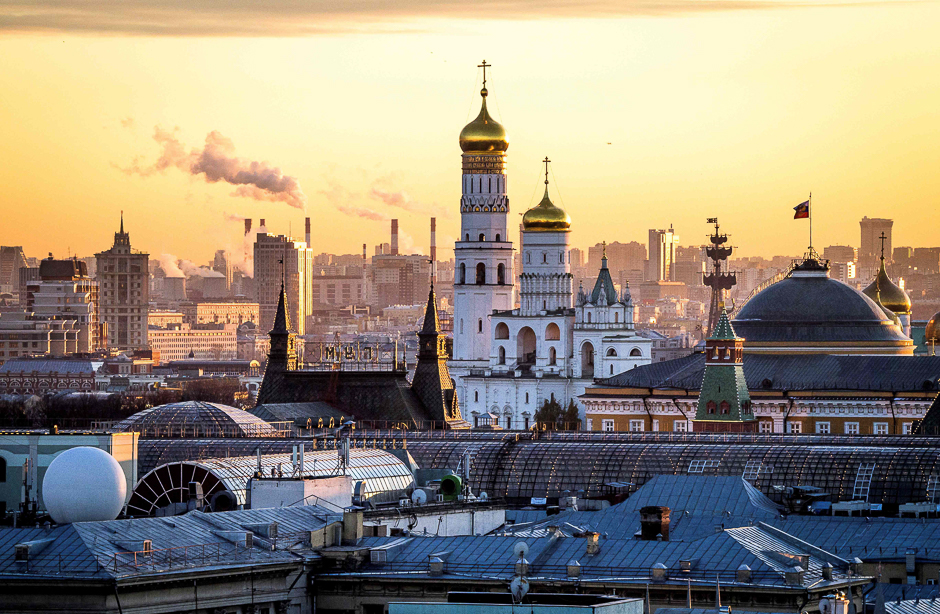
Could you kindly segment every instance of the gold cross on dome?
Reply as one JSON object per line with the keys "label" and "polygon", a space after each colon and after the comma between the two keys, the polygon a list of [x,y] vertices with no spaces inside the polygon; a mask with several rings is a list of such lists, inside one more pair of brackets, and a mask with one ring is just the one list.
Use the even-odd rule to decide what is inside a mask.
{"label": "gold cross on dome", "polygon": [[884,258],[884,252],[885,242],[887,238],[884,232],[882,232],[879,238],[881,242],[881,257]]}
{"label": "gold cross on dome", "polygon": [[545,185],[548,185],[549,183],[548,177],[549,173],[549,167],[550,159],[546,156],[543,161],[545,165]]}
{"label": "gold cross on dome", "polygon": [[484,59],[482,63],[482,64],[477,67],[483,69],[483,86],[485,89],[486,83],[486,68],[492,66],[491,64],[487,64],[487,63]]}

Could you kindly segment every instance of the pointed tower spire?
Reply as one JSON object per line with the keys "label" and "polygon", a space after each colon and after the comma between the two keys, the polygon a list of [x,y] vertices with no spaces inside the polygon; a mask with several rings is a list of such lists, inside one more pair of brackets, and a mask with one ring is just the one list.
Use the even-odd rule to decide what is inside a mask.
{"label": "pointed tower spire", "polygon": [[121,210],[120,219],[120,234],[124,234],[123,212],[123,210]]}
{"label": "pointed tower spire", "polygon": [[290,332],[290,326],[289,315],[286,308],[286,295],[284,285],[282,282],[277,307],[271,334],[285,334]]}
{"label": "pointed tower spire", "polygon": [[430,287],[429,295],[421,334],[438,334],[440,331],[440,324],[436,304],[436,296],[434,290],[433,282]]}

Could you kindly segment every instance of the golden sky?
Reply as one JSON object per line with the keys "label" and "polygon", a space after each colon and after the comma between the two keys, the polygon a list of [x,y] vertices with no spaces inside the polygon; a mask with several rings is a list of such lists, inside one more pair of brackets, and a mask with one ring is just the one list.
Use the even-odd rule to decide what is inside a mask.
{"label": "golden sky", "polygon": [[[708,231],[705,218],[717,215],[742,255],[800,254],[806,246],[807,222],[792,220],[792,208],[813,191],[815,245],[857,244],[861,216],[895,218],[894,245],[939,245],[940,205],[940,5],[936,2],[804,3],[736,1],[551,2],[415,3],[369,0],[346,3],[272,1],[262,16],[247,1],[228,2],[220,14],[211,1],[64,1],[53,4],[15,2],[0,9],[0,244],[23,245],[30,256],[88,254],[109,247],[122,208],[135,248],[204,262],[218,248],[240,250],[242,225],[230,216],[267,218],[269,230],[303,236],[303,209],[314,219],[313,246],[318,252],[351,253],[388,239],[388,217],[400,217],[405,244],[427,251],[429,215],[437,215],[440,247],[459,234],[460,154],[456,135],[479,110],[479,61],[490,61],[490,110],[508,128],[511,222],[540,199],[541,158],[553,159],[553,199],[572,215],[574,246],[606,241],[646,241],[647,229],[674,226],[683,244],[700,243]],[[224,178],[254,172],[277,183],[280,193],[227,184]]]}

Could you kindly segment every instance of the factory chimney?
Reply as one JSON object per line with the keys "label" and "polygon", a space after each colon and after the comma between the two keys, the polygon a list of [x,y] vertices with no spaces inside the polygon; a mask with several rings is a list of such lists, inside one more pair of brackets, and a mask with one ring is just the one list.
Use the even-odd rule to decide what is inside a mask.
{"label": "factory chimney", "polygon": [[245,226],[245,234],[246,236],[250,234],[252,226],[252,220],[250,219],[246,219],[244,220]]}
{"label": "factory chimney", "polygon": [[364,265],[367,259],[367,244],[364,243],[362,247],[362,259]]}
{"label": "factory chimney", "polygon": [[432,217],[430,221],[430,238],[431,282],[433,285],[436,281],[436,218]]}
{"label": "factory chimney", "polygon": [[391,219],[391,246],[390,250],[392,256],[397,256],[399,253],[398,249],[399,245],[398,236],[398,219]]}
{"label": "factory chimney", "polygon": [[266,226],[265,220],[266,219],[262,218],[258,221],[260,221],[260,225],[259,228],[267,227]]}
{"label": "factory chimney", "polygon": [[307,247],[311,247],[311,227],[310,218],[306,216],[305,221],[305,239]]}

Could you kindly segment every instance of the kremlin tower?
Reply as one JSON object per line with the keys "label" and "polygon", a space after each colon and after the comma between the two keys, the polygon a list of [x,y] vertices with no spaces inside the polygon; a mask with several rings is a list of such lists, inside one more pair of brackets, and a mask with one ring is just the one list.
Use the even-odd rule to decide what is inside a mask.
{"label": "kremlin tower", "polygon": [[513,309],[513,246],[508,236],[509,199],[507,191],[506,154],[509,144],[505,129],[489,115],[487,107],[486,69],[489,65],[485,62],[480,66],[484,69],[481,108],[478,116],[461,130],[459,140],[462,156],[461,234],[455,245],[454,319],[454,344],[451,368],[457,381],[472,368],[485,368],[489,360],[491,338],[489,317],[493,312]]}

